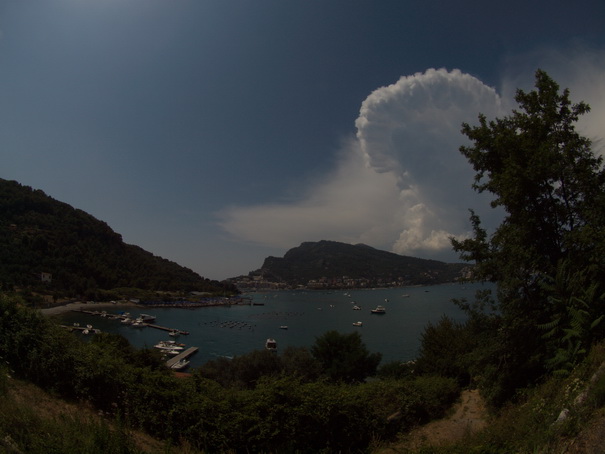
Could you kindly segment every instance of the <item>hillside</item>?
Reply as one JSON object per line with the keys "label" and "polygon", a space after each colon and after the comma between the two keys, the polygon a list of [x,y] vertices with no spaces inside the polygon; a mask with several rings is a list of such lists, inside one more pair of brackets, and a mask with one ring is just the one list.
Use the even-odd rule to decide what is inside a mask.
{"label": "hillside", "polygon": [[286,283],[290,285],[305,285],[312,281],[321,281],[329,285],[330,281],[341,280],[345,277],[350,281],[357,281],[368,286],[399,284],[400,285],[421,285],[436,284],[453,281],[459,278],[468,265],[464,264],[451,264],[439,261],[416,258],[378,250],[363,244],[353,245],[331,241],[320,241],[318,242],[306,242],[290,250],[281,258],[271,256],[266,258],[261,269],[253,274],[259,274],[268,280]]}
{"label": "hillside", "polygon": [[50,197],[40,190],[36,190],[13,181],[0,179],[0,285],[5,289],[19,288],[48,293],[60,292],[63,296],[79,296],[93,299],[105,290],[120,288],[134,288],[153,291],[192,291],[223,292],[233,290],[224,284],[203,278],[191,270],[166,259],[154,255],[137,246],[125,244],[119,234],[115,232],[105,223],[82,211]]}

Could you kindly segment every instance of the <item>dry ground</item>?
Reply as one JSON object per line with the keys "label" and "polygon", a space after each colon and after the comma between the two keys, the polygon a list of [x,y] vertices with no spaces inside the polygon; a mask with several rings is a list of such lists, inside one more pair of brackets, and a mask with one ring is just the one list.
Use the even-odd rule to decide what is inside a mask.
{"label": "dry ground", "polygon": [[461,395],[461,399],[454,407],[450,415],[444,419],[438,420],[412,430],[402,441],[391,446],[380,449],[376,454],[386,454],[412,452],[423,446],[439,446],[451,443],[462,439],[467,435],[483,429],[487,424],[487,411],[478,390],[465,390]]}

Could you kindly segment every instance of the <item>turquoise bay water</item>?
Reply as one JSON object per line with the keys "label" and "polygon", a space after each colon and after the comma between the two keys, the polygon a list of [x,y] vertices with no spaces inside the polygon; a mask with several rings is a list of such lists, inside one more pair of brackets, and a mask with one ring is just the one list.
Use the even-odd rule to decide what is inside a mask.
{"label": "turquoise bay water", "polygon": [[[330,330],[336,330],[342,333],[359,332],[369,351],[383,353],[382,363],[394,360],[406,361],[416,358],[420,344],[420,336],[428,322],[436,323],[444,314],[461,322],[466,316],[451,302],[452,298],[465,298],[472,300],[477,289],[486,288],[480,284],[448,284],[436,286],[323,292],[325,291],[285,291],[251,294],[253,302],[264,305],[224,306],[189,309],[145,308],[127,308],[135,318],[142,312],[156,316],[158,325],[191,332],[186,336],[180,336],[179,341],[189,346],[197,346],[199,350],[191,359],[191,366],[196,367],[220,356],[231,357],[244,354],[256,349],[263,349],[266,338],[273,338],[278,342],[278,351],[288,346],[310,347],[316,338]],[[107,332],[117,333],[125,337],[137,348],[151,347],[159,341],[170,339],[167,332],[150,328],[136,328],[122,325],[119,321],[72,312],[61,317],[63,322],[70,325],[75,322],[88,324]],[[386,315],[377,315],[370,312],[378,305],[386,307]],[[119,312],[124,308],[114,307],[107,312]],[[364,326],[358,327],[352,325],[360,320]],[[354,304],[361,306],[362,310],[353,310]]]}

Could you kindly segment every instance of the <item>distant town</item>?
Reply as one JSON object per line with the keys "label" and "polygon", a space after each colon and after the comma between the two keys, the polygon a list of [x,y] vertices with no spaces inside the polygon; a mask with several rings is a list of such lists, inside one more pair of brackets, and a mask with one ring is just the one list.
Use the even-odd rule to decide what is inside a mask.
{"label": "distant town", "polygon": [[[285,282],[280,282],[269,279],[261,274],[257,275],[240,276],[229,280],[230,283],[235,285],[241,292],[273,290],[296,289],[318,290],[339,289],[389,288],[394,287],[402,287],[416,285],[427,285],[443,283],[439,278],[439,271],[424,273],[424,278],[422,283],[410,280],[409,277],[399,277],[391,279],[377,278],[353,278],[348,276],[336,277],[324,277],[309,280],[304,284],[293,284]],[[472,267],[466,267],[462,271],[458,280],[470,279],[472,276]]]}

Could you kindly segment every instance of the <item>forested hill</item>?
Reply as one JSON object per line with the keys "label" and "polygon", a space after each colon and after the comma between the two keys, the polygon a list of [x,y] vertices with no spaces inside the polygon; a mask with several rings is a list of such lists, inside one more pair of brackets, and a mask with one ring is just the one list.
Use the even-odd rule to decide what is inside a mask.
{"label": "forested hill", "polygon": [[[130,288],[159,291],[187,291],[222,292],[234,290],[231,286],[203,278],[191,270],[132,245],[125,244],[119,234],[115,232],[106,224],[83,211],[49,197],[42,190],[36,190],[13,181],[0,179],[0,284],[3,289],[23,288],[34,290],[44,289],[47,293],[60,292],[62,296],[76,296],[94,299],[105,291],[118,288]],[[42,273],[51,278],[50,282],[42,282]]]}
{"label": "forested hill", "polygon": [[341,279],[345,276],[350,279],[367,281],[368,285],[388,284],[395,283],[406,285],[423,285],[450,282],[460,278],[463,271],[469,268],[466,264],[454,264],[400,255],[394,253],[378,250],[363,244],[352,245],[333,241],[321,241],[317,242],[306,242],[288,251],[283,258],[267,257],[260,271],[266,278],[294,285],[306,285],[309,281],[323,279]]}

